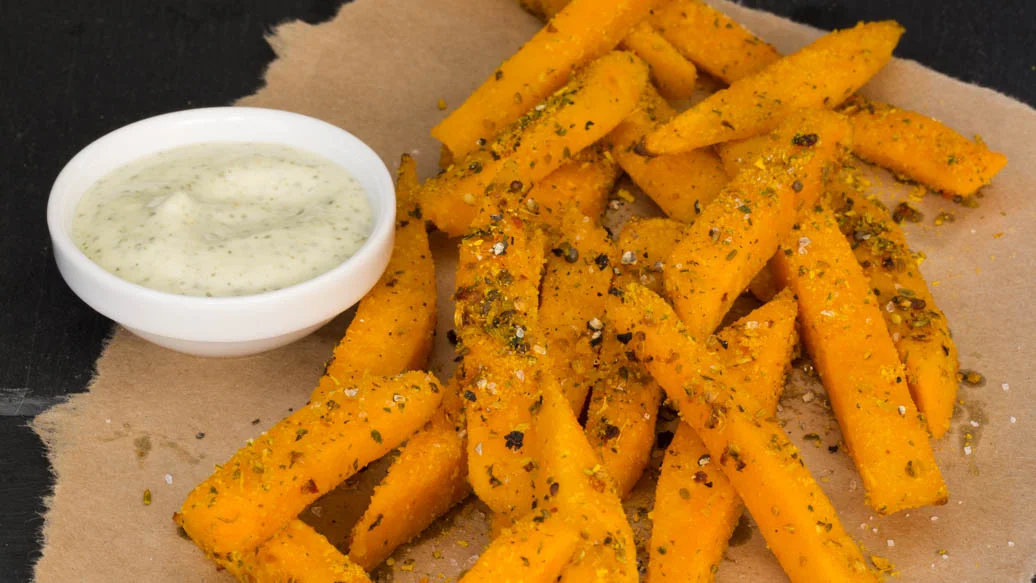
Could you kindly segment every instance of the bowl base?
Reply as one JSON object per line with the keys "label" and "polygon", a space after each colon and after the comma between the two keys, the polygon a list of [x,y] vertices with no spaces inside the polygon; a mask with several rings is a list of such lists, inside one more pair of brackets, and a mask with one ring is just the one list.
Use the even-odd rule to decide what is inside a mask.
{"label": "bowl base", "polygon": [[310,334],[331,320],[327,320],[303,329],[274,337],[251,340],[222,342],[188,340],[159,335],[128,327],[124,327],[134,334],[150,342],[178,352],[192,355],[208,357],[237,357],[253,355],[268,351],[285,346]]}

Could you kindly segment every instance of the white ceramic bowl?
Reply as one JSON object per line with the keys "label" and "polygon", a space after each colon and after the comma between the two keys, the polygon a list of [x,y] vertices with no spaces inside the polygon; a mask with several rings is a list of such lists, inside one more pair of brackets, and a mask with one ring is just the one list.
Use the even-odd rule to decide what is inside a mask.
{"label": "white ceramic bowl", "polygon": [[[305,336],[356,303],[377,282],[390,257],[394,239],[395,195],[391,175],[377,154],[356,137],[339,128],[316,119],[283,111],[237,107],[225,107],[181,111],[142,120],[105,135],[79,152],[63,169],[53,185],[48,202],[47,219],[57,265],[68,286],[89,306],[147,340],[178,351],[205,356],[242,356],[279,347]],[[289,145],[324,156],[348,170],[362,185],[372,206],[372,231],[369,238],[355,255],[332,270],[302,283],[271,292],[244,296],[209,298],[185,296],[157,291],[124,280],[102,269],[78,249],[69,234],[74,208],[85,190],[101,177],[130,161],[178,146],[211,141],[271,142]]]}

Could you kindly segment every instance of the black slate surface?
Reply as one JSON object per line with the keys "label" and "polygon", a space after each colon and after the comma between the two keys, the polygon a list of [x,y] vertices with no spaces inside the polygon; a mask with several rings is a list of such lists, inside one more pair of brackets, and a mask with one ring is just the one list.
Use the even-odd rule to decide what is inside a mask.
{"label": "black slate surface", "polygon": [[[32,416],[68,394],[84,390],[111,324],[83,304],[64,285],[54,266],[45,224],[45,204],[50,185],[64,163],[91,140],[126,123],[175,109],[223,105],[258,88],[262,71],[273,56],[262,35],[282,20],[298,18],[314,23],[334,15],[340,0],[257,0],[249,3],[202,0],[92,3],[58,0],[47,2],[0,2],[0,311],[0,582],[29,580],[42,520],[42,499],[52,483],[40,440],[25,425]],[[896,53],[958,78],[994,88],[1032,104],[1036,102],[1036,3],[1029,0],[912,2],[889,0],[748,0],[743,3],[824,28],[847,27],[860,20],[898,19],[908,30]]]}

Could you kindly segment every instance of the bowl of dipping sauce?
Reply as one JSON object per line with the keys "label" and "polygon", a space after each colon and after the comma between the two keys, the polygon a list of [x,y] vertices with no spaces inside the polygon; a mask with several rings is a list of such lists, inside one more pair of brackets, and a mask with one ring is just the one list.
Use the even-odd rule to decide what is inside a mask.
{"label": "bowl of dipping sauce", "polygon": [[359,301],[376,284],[392,253],[396,199],[390,173],[374,151],[353,135],[324,121],[288,112],[255,108],[225,107],[182,111],[145,119],[109,133],[80,151],[60,172],[49,195],[47,219],[57,265],[68,286],[87,304],[139,336],[173,350],[204,356],[242,356],[281,347],[310,333]]}

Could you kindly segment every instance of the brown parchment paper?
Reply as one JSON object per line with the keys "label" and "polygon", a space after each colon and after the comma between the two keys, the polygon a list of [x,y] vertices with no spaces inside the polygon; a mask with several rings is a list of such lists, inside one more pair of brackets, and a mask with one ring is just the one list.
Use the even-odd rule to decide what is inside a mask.
{"label": "brown parchment paper", "polygon": [[[1011,159],[976,209],[965,209],[929,195],[920,203],[926,222],[908,228],[911,243],[929,255],[922,268],[951,323],[964,367],[984,373],[985,386],[962,388],[960,409],[950,433],[934,446],[952,495],[948,505],[878,518],[863,503],[863,491],[845,451],[828,452],[840,439],[819,384],[799,375],[789,385],[781,413],[812,470],[841,513],[843,523],[870,553],[891,558],[904,581],[1029,581],[1036,571],[1036,497],[1031,486],[1036,475],[1036,403],[1033,399],[1033,231],[1036,158],[1028,141],[1036,134],[1036,114],[1031,108],[991,91],[958,82],[911,62],[895,60],[864,89],[868,94],[938,118],[967,135],[979,134]],[[57,479],[44,526],[43,555],[36,568],[37,581],[226,581],[191,543],[179,537],[170,518],[190,489],[241,445],[305,402],[333,345],[347,325],[348,315],[292,346],[258,356],[229,360],[205,360],[163,350],[118,329],[100,360],[91,390],[39,416],[33,425],[47,445]],[[402,152],[415,154],[425,177],[434,171],[439,149],[427,132],[444,114],[435,105],[441,97],[452,109],[540,26],[511,0],[358,0],[344,7],[333,21],[315,26],[295,22],[278,27],[270,40],[279,57],[268,69],[265,88],[240,103],[297,111],[338,124],[369,142],[393,168]],[[485,541],[485,515],[477,502],[467,502],[394,557],[395,565],[376,572],[381,581],[447,581],[473,562]],[[785,579],[759,534],[746,522],[720,569],[718,581],[780,581]],[[302,514],[335,542],[365,504],[367,493],[381,468],[376,467]],[[795,50],[819,35],[817,30],[724,2],[721,8],[785,52]],[[455,261],[452,243],[437,238],[441,323],[434,370],[445,376],[451,355],[444,333],[452,320],[449,298]],[[627,504],[641,533],[650,525],[650,476]],[[913,189],[874,169],[872,179],[888,201],[903,200]],[[956,214],[956,223],[934,228],[931,219],[942,209]],[[962,450],[962,432],[976,435],[970,456]],[[820,448],[801,437],[808,432],[822,436]],[[150,507],[141,502],[146,488],[153,494]]]}

